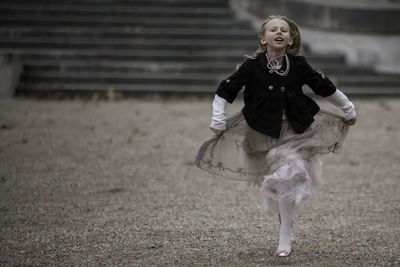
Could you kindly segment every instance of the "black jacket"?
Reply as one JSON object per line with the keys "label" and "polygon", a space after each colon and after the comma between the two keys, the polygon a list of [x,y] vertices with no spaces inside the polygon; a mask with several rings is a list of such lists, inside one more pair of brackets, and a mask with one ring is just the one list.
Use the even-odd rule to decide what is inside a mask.
{"label": "black jacket", "polygon": [[[275,73],[270,73],[267,67],[267,60],[265,54],[261,54],[256,59],[248,59],[240,66],[238,70],[229,77],[221,82],[216,92],[217,95],[232,103],[244,85],[244,101],[245,105],[242,111],[249,126],[255,130],[262,133],[279,139],[282,123],[283,110],[285,110],[288,121],[296,133],[303,133],[310,125],[314,121],[313,117],[319,110],[319,106],[310,98],[304,95],[302,87],[306,83],[316,94],[324,97],[329,96],[335,92],[336,88],[330,80],[322,73],[316,72],[306,61],[304,57],[288,54],[290,66],[289,73],[285,76],[281,76]],[[286,67],[285,59],[281,69],[285,71]]]}

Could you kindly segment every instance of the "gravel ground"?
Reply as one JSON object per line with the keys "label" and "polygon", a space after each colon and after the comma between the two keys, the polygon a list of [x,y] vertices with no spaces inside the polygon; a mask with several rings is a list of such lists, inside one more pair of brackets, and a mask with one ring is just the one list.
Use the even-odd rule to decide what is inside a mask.
{"label": "gravel ground", "polygon": [[[0,266],[24,265],[71,266],[84,265],[177,266],[210,265],[231,266],[400,266],[400,99],[355,100],[359,116],[358,124],[351,129],[340,155],[325,155],[324,176],[322,184],[314,188],[312,197],[303,202],[295,211],[293,252],[289,258],[280,258],[275,255],[277,244],[279,223],[276,213],[263,213],[261,196],[258,189],[242,183],[210,175],[192,166],[198,145],[210,134],[208,128],[211,111],[211,100],[186,99],[182,100],[133,99],[118,101],[63,101],[15,99],[0,101]],[[228,109],[231,114],[240,108],[242,101],[238,101]],[[319,100],[322,106],[335,110],[331,105]]]}

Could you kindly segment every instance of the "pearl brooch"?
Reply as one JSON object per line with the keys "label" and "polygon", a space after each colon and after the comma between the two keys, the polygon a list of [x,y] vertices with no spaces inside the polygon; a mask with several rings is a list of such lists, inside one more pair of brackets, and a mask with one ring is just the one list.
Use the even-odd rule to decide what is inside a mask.
{"label": "pearl brooch", "polygon": [[284,71],[278,71],[279,62],[278,59],[284,56],[279,56],[271,58],[270,59],[267,53],[265,53],[268,62],[267,64],[267,68],[268,68],[270,73],[276,72],[275,73],[282,76],[286,76],[288,73],[290,69],[290,65],[288,57],[286,53],[284,55],[286,63],[286,70]]}

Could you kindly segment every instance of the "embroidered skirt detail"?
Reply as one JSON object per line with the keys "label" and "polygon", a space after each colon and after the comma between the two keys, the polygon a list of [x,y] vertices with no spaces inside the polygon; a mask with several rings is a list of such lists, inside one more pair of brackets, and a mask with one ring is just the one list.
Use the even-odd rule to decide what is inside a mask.
{"label": "embroidered skirt detail", "polygon": [[330,152],[338,153],[348,132],[349,127],[341,117],[326,111],[320,110],[314,117],[315,121],[311,125],[304,133],[300,134],[294,132],[287,120],[283,121],[282,127],[279,139],[267,136],[254,130],[248,126],[241,111],[227,119],[226,131],[220,136],[213,135],[202,144],[197,154],[195,161],[196,166],[210,173],[237,180],[246,181],[259,186],[264,198],[264,205],[267,210],[271,200],[282,198],[293,200],[298,204],[303,199],[311,194],[311,185],[318,182],[322,175],[322,162],[319,156]]}

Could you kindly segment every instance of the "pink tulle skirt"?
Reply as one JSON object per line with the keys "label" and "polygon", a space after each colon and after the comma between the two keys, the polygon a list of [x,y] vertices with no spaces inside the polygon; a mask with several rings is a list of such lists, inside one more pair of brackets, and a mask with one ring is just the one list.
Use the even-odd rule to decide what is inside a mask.
{"label": "pink tulle skirt", "polygon": [[212,135],[202,144],[197,154],[195,161],[196,166],[210,173],[237,180],[244,181],[259,186],[263,196],[265,210],[269,207],[271,200],[277,201],[281,198],[292,200],[298,205],[303,199],[311,194],[311,185],[317,183],[322,175],[322,163],[320,155],[331,152],[338,153],[348,132],[349,127],[340,116],[321,110],[314,116],[315,120],[307,130],[301,134],[295,133],[288,121],[284,119],[279,139],[267,136],[256,131],[248,126],[241,111],[227,119],[226,131],[220,136]]}

